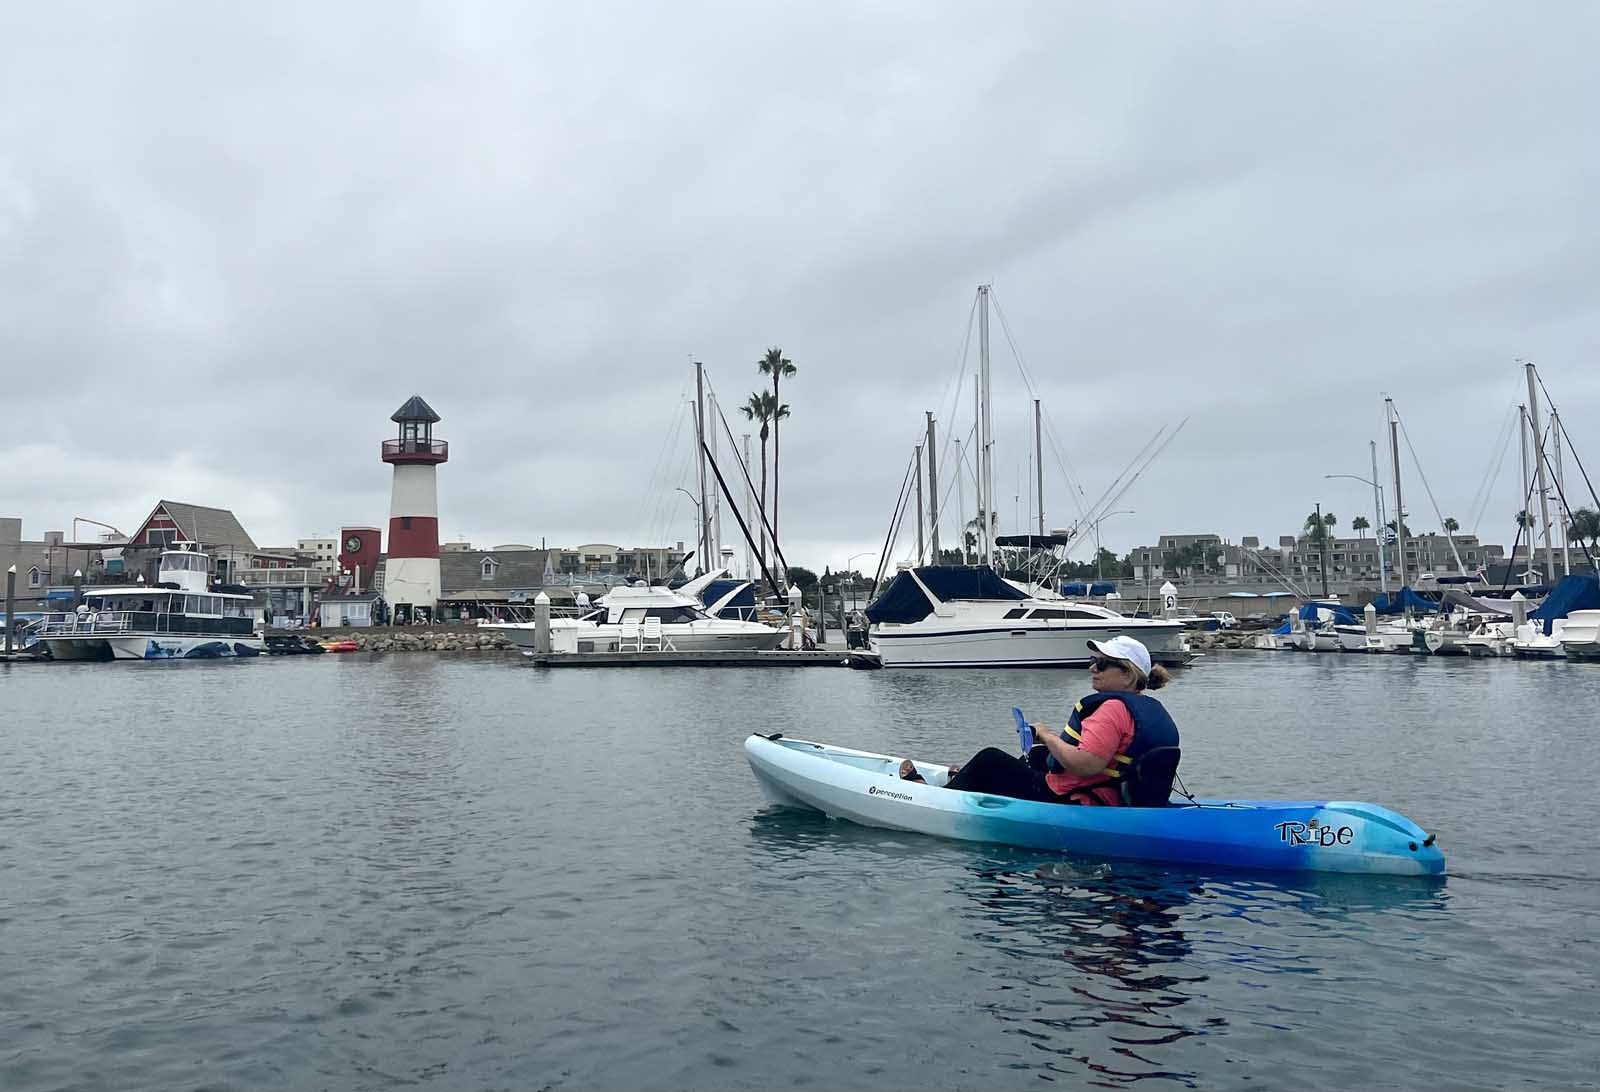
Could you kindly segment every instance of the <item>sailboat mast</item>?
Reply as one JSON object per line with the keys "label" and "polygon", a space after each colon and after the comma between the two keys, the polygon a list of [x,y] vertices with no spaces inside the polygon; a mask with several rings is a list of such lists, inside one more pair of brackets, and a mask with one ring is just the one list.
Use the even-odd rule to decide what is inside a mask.
{"label": "sailboat mast", "polygon": [[[1554,448],[1554,472],[1559,500],[1565,508],[1564,479],[1562,464],[1561,427],[1558,413],[1552,408],[1550,417],[1552,437]],[[1563,576],[1570,575],[1570,555],[1569,522],[1571,513],[1569,509],[1565,515],[1558,511],[1562,542],[1562,564]]]}
{"label": "sailboat mast", "polygon": [[993,500],[992,461],[992,422],[989,332],[989,307],[990,285],[980,285],[980,359],[981,381],[980,416],[980,471],[982,482],[982,496],[984,564],[992,564],[993,554],[991,538]]}
{"label": "sailboat mast", "polygon": [[1045,525],[1043,505],[1044,499],[1042,452],[1042,438],[1040,407],[1040,399],[1034,399],[1035,435],[1035,460],[1037,472],[1038,514],[1038,533],[1041,538],[1045,535]]}
{"label": "sailboat mast", "polygon": [[1384,520],[1381,489],[1378,483],[1378,467],[1375,441],[1369,441],[1372,470],[1372,483],[1374,491],[1375,519],[1379,568],[1380,590],[1386,597],[1388,593],[1383,540]]}
{"label": "sailboat mast", "polygon": [[926,439],[928,483],[929,487],[929,520],[931,535],[932,561],[938,565],[940,553],[938,505],[938,486],[935,442],[934,421],[931,411],[925,411],[927,435]]}
{"label": "sailboat mast", "polygon": [[[955,448],[956,460],[956,480],[958,512],[962,514],[960,519],[964,521],[964,491],[962,485],[962,465],[959,439],[954,439],[953,443]],[[958,522],[958,545],[962,564],[967,564],[966,533],[966,527]]]}
{"label": "sailboat mast", "polygon": [[1525,365],[1529,394],[1528,406],[1533,443],[1534,467],[1537,485],[1545,561],[1545,578],[1552,581],[1555,571],[1548,510],[1547,487],[1543,442],[1540,430],[1535,365],[1528,361]]}
{"label": "sailboat mast", "polygon": [[[756,580],[755,558],[749,536],[746,534],[745,553],[745,579]],[[747,471],[743,476],[746,483],[744,512],[754,512],[754,502],[753,491]],[[751,435],[746,432],[743,436],[743,453],[744,467],[749,468],[751,461]],[[764,536],[764,524],[760,532]]]}
{"label": "sailboat mast", "polygon": [[1404,589],[1407,578],[1405,562],[1406,537],[1404,527],[1404,511],[1402,495],[1397,432],[1397,423],[1392,398],[1385,398],[1385,412],[1389,433],[1389,442],[1394,484],[1396,545],[1396,568],[1399,586]]}
{"label": "sailboat mast", "polygon": [[[723,523],[720,511],[721,493],[717,490],[711,490],[710,495],[711,508],[708,521],[709,525],[712,551],[711,560],[717,568],[722,566],[721,556]],[[716,462],[718,454],[718,430],[715,424],[720,418],[714,391],[708,395],[708,409],[707,414],[708,432],[707,440],[711,461]],[[706,565],[708,571],[712,566]]]}
{"label": "sailboat mast", "polygon": [[699,530],[700,572],[709,571],[707,558],[710,552],[710,535],[707,520],[707,498],[704,436],[705,432],[705,397],[702,362],[695,361],[696,381],[695,426],[699,493],[699,506],[697,511]]}
{"label": "sailboat mast", "polygon": [[984,547],[983,531],[986,524],[984,486],[981,469],[982,433],[982,378],[978,375],[974,375],[974,422],[973,441],[977,446],[977,452],[969,452],[969,457],[973,457],[972,471],[974,475],[978,514],[976,522],[974,541],[974,564],[982,564],[981,553]]}
{"label": "sailboat mast", "polygon": [[924,511],[923,480],[920,468],[922,451],[919,444],[914,453],[913,465],[915,469],[916,490],[917,526],[917,565],[923,565],[925,560]]}

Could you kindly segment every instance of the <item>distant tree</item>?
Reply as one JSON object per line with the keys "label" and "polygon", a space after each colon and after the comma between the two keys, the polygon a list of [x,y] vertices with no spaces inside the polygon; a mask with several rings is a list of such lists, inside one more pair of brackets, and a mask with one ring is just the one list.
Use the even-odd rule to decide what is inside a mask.
{"label": "distant tree", "polygon": [[1326,516],[1321,516],[1314,511],[1305,518],[1303,527],[1308,538],[1320,548],[1326,544],[1328,535],[1328,530],[1334,518],[1331,513]]}
{"label": "distant tree", "polygon": [[1521,529],[1531,530],[1535,525],[1535,521],[1533,515],[1525,509],[1518,512],[1514,518],[1516,525]]}
{"label": "distant tree", "polygon": [[[1410,538],[1415,537],[1413,532],[1409,525],[1402,525],[1402,532],[1406,538]],[[1385,526],[1392,531],[1396,530],[1396,521],[1392,519],[1385,523]]]}
{"label": "distant tree", "polygon": [[1592,550],[1600,547],[1600,512],[1592,508],[1581,508],[1572,512],[1568,532],[1569,537],[1584,541],[1588,541]]}
{"label": "distant tree", "polygon": [[819,582],[819,578],[812,570],[799,566],[792,566],[787,571],[787,576],[790,583],[800,589],[804,595],[809,595],[814,592]]}
{"label": "distant tree", "polygon": [[1460,524],[1454,518],[1448,517],[1443,520],[1443,527],[1446,532],[1452,534],[1460,529]]}
{"label": "distant tree", "polygon": [[[772,404],[781,406],[779,391],[780,380],[794,376],[798,369],[785,357],[779,347],[770,347],[758,364],[758,373],[772,377]],[[779,519],[778,482],[779,478],[779,432],[778,423],[788,412],[776,414],[773,420],[773,483],[771,520],[775,539],[778,531]]]}
{"label": "distant tree", "polygon": [[1370,522],[1363,516],[1358,516],[1351,521],[1351,528],[1357,531],[1359,536],[1364,540],[1364,531],[1370,528]]}
{"label": "distant tree", "polygon": [[[763,391],[752,393],[740,410],[749,420],[760,423],[759,435],[761,446],[761,489],[759,499],[759,507],[764,519],[767,509],[767,443],[771,429],[777,420],[788,415],[788,407],[780,404],[774,396]],[[766,564],[766,535],[764,525],[758,535],[760,560],[763,568]]]}

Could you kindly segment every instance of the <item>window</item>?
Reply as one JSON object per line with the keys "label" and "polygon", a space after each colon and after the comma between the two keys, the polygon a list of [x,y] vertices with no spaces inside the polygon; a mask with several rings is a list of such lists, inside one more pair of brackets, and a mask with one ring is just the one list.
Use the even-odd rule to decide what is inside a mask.
{"label": "window", "polygon": [[171,546],[176,539],[176,528],[153,528],[148,530],[145,537],[148,545]]}
{"label": "window", "polygon": [[1013,608],[1004,615],[1005,620],[1013,620],[1021,618],[1027,613],[1027,608]]}
{"label": "window", "polygon": [[31,588],[39,588],[42,584],[42,577],[40,572],[36,567],[29,569],[28,580],[28,586]]}
{"label": "window", "polygon": [[481,568],[481,579],[485,581],[491,581],[495,579],[495,575],[498,568],[498,563],[491,558],[486,558],[482,561]]}

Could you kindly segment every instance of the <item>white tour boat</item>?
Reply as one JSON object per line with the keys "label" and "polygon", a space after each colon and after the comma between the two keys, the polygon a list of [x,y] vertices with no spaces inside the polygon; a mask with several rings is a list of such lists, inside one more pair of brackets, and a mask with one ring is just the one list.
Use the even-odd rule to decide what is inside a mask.
{"label": "white tour boat", "polygon": [[986,566],[927,566],[903,569],[867,609],[870,647],[884,668],[915,667],[1085,666],[1094,656],[1086,642],[1102,642],[1122,633],[1144,642],[1155,662],[1178,666],[1192,660],[1180,621],[1128,617],[1102,606],[1047,595],[1033,596]]}
{"label": "white tour boat", "polygon": [[[644,651],[643,628],[648,619],[660,621],[660,648],[681,651],[776,650],[789,636],[789,630],[735,617],[719,617],[719,612],[748,586],[745,582],[721,595],[715,603],[706,604],[699,597],[699,592],[722,574],[720,570],[697,578],[677,589],[639,584],[614,588],[596,602],[598,609],[579,617],[553,617],[550,621],[551,651],[557,653],[631,651]],[[535,622],[529,621],[485,625],[479,628],[499,630],[526,653],[535,650]]]}
{"label": "white tour boat", "polygon": [[214,588],[210,585],[210,557],[180,544],[161,553],[156,586],[128,585],[84,590],[82,606],[76,612],[48,614],[38,626],[39,641],[56,660],[157,660],[255,657],[264,650],[263,638],[254,631],[251,594]]}

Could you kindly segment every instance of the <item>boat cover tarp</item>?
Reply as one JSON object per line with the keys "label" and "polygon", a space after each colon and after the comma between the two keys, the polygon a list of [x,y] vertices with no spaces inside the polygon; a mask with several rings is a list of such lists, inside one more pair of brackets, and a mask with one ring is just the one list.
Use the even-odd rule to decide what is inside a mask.
{"label": "boat cover tarp", "polygon": [[[916,569],[916,575],[940,601],[963,599],[1024,601],[1027,595],[1004,581],[993,569],[986,566],[929,566]],[[875,623],[906,623],[918,621],[931,613],[933,606],[909,572],[901,572],[865,610],[869,621]]]}
{"label": "boat cover tarp", "polygon": [[709,582],[703,590],[702,600],[709,607],[741,585],[745,585],[717,613],[717,617],[740,620],[753,620],[757,606],[754,585],[749,582],[735,579],[720,579]]}
{"label": "boat cover tarp", "polygon": [[1439,602],[1418,593],[1407,585],[1394,594],[1380,594],[1374,601],[1373,605],[1379,615],[1389,616],[1404,613],[1407,607],[1414,612],[1427,613],[1439,611]]}
{"label": "boat cover tarp", "polygon": [[1498,614],[1508,616],[1513,612],[1509,599],[1494,600],[1475,597],[1465,592],[1452,588],[1445,591],[1441,598],[1441,609],[1457,605],[1470,612]]}
{"label": "boat cover tarp", "polygon": [[1100,582],[1086,583],[1082,581],[1065,583],[1060,586],[1060,594],[1069,597],[1085,597],[1104,596],[1116,593],[1117,585],[1112,582]]}
{"label": "boat cover tarp", "polygon": [[1559,581],[1537,610],[1530,612],[1529,619],[1543,621],[1543,632],[1548,636],[1552,634],[1553,621],[1558,618],[1564,618],[1573,611],[1600,609],[1600,578],[1593,574],[1572,574]]}
{"label": "boat cover tarp", "polygon": [[1315,623],[1321,619],[1321,611],[1329,614],[1335,624],[1358,625],[1362,622],[1349,608],[1341,604],[1312,602],[1304,604],[1299,610],[1299,616],[1302,620]]}
{"label": "boat cover tarp", "polygon": [[1002,535],[996,537],[994,541],[997,546],[1006,547],[1029,547],[1039,549],[1047,549],[1070,544],[1074,536],[1070,535]]}

